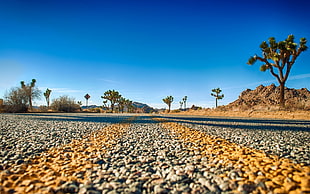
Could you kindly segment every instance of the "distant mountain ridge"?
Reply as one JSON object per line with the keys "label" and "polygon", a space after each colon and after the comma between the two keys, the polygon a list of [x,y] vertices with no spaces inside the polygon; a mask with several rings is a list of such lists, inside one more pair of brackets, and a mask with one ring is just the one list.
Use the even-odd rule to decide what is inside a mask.
{"label": "distant mountain ridge", "polygon": [[[251,89],[247,89],[241,93],[238,99],[231,103],[225,106],[227,108],[233,110],[237,110],[260,109],[275,109],[279,107],[279,98],[280,88],[274,85],[276,84],[272,84],[268,86],[259,85],[256,89],[252,90]],[[299,89],[289,88],[285,88],[285,106],[290,109],[295,109],[310,110],[310,91],[305,88]]]}
{"label": "distant mountain ridge", "polygon": [[[146,104],[138,102],[133,102],[133,106],[135,107],[137,112],[142,113],[150,113],[155,111],[155,109]],[[92,105],[88,105],[90,106],[81,106],[82,109],[100,108],[103,106]]]}
{"label": "distant mountain ridge", "polygon": [[150,113],[155,111],[155,109],[151,107],[146,104],[138,102],[133,102],[133,106],[134,106],[136,107],[138,112],[145,113]]}

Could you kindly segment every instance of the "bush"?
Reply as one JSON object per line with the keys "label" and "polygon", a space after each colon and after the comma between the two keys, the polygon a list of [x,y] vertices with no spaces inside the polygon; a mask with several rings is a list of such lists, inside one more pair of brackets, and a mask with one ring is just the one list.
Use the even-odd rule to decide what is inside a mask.
{"label": "bush", "polygon": [[3,108],[4,112],[14,113],[21,112],[27,112],[28,108],[28,98],[25,92],[20,88],[12,88],[9,93],[6,94],[5,97]]}
{"label": "bush", "polygon": [[71,98],[67,96],[62,96],[58,98],[53,100],[52,105],[51,103],[51,108],[56,111],[65,112],[76,112],[81,110],[80,105],[76,103],[74,98]]}
{"label": "bush", "polygon": [[48,107],[43,105],[42,104],[39,108],[39,112],[48,112]]}
{"label": "bush", "polygon": [[102,112],[102,109],[100,108],[92,108],[84,110],[86,112],[100,113]]}
{"label": "bush", "polygon": [[202,107],[197,107],[199,106],[192,105],[191,110],[202,110]]}
{"label": "bush", "polygon": [[100,108],[94,108],[93,107],[92,112],[101,113],[102,111],[102,109]]}

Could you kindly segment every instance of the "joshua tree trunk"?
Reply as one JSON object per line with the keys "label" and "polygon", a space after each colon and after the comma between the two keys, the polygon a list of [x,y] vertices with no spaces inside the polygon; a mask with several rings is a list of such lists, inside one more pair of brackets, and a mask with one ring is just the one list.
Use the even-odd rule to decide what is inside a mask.
{"label": "joshua tree trunk", "polygon": [[[34,110],[33,109],[32,103],[32,99],[30,95],[29,97],[29,101],[30,111]],[[31,89],[30,88],[30,90],[31,90]]]}
{"label": "joshua tree trunk", "polygon": [[285,88],[284,89],[285,85],[285,82],[280,82],[280,100],[279,104],[280,102],[280,107],[283,108],[284,108],[285,104],[285,100],[284,96]]}

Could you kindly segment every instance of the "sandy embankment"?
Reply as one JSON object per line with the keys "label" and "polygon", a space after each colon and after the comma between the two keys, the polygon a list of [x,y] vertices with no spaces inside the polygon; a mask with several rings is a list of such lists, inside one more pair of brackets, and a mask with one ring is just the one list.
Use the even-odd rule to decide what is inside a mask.
{"label": "sandy embankment", "polygon": [[215,116],[236,117],[242,117],[261,118],[282,119],[306,120],[310,120],[310,111],[258,111],[254,110],[248,111],[229,111],[209,110],[191,110],[187,111],[178,113],[172,113],[170,114],[189,115],[194,115],[211,116]]}

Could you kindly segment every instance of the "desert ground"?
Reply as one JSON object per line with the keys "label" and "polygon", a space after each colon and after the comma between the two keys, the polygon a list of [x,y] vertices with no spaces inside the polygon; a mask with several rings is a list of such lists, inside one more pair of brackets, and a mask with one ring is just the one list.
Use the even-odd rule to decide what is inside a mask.
{"label": "desert ground", "polygon": [[191,115],[212,116],[216,116],[231,117],[235,117],[256,118],[260,118],[279,119],[288,119],[293,120],[291,119],[304,120],[310,120],[310,111],[269,111],[257,110],[237,111],[230,111],[210,110],[188,110],[190,111],[186,111],[178,113],[172,113],[170,114],[185,115]]}

